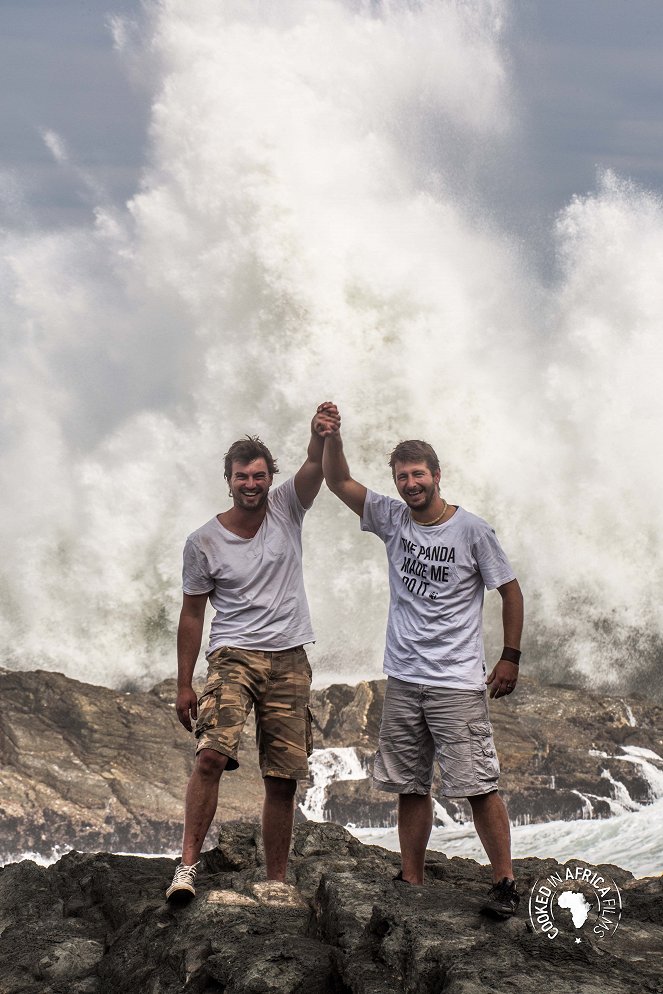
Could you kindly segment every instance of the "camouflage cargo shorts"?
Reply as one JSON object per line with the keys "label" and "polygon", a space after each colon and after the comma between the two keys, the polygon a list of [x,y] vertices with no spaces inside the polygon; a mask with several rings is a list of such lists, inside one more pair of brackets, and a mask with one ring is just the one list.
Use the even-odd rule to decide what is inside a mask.
{"label": "camouflage cargo shorts", "polygon": [[256,736],[261,775],[304,780],[308,775],[308,757],[312,751],[311,713],[309,707],[311,671],[305,650],[301,647],[272,652],[222,646],[208,656],[209,667],[206,685],[198,703],[198,717],[196,723],[197,753],[204,749],[211,749],[229,757],[226,770],[238,769],[238,748],[242,731],[249,714],[255,705]]}

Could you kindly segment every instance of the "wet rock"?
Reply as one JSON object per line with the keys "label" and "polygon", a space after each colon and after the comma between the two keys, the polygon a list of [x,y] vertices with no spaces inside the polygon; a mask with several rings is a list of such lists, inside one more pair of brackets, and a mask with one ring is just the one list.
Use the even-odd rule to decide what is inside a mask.
{"label": "wet rock", "polygon": [[[490,714],[502,770],[500,786],[513,822],[535,822],[608,817],[621,810],[633,810],[656,799],[656,792],[640,757],[628,751],[633,747],[648,749],[659,757],[646,759],[654,768],[663,771],[663,706],[638,697],[612,697],[579,688],[541,684],[529,676],[520,677],[517,692],[509,698],[490,702]],[[385,681],[372,681],[353,688],[331,687],[316,694],[314,710],[320,716],[319,731],[325,747],[354,746],[362,757],[376,745]],[[326,787],[325,813],[328,818],[362,826],[395,825],[396,798],[369,789],[369,781],[335,781]],[[433,783],[433,796],[453,820],[471,820],[468,803],[444,799],[437,773]]]}
{"label": "wet rock", "polygon": [[[182,835],[184,792],[193,761],[193,739],[178,722],[174,710],[175,680],[165,681],[148,693],[126,693],[82,683],[51,672],[19,673],[0,669],[0,695],[9,705],[0,710],[0,859],[32,852],[50,857],[54,847],[139,852],[177,852]],[[502,769],[501,788],[514,822],[600,817],[651,802],[657,795],[642,757],[630,751],[635,747],[663,756],[663,707],[640,698],[610,697],[575,688],[540,684],[525,675],[511,698],[490,704]],[[368,773],[377,741],[385,684],[382,680],[315,690],[312,697],[316,749],[354,747]],[[218,817],[208,838],[215,839],[223,823],[259,819],[264,789],[258,768],[253,721],[250,717],[241,741],[239,771],[223,774]],[[357,826],[395,825],[396,798],[371,789],[367,778],[355,781],[336,780],[325,788],[324,817]],[[445,800],[436,775],[432,793],[453,820],[469,820],[470,812],[466,802]],[[246,857],[242,846],[236,854],[226,853],[230,865]],[[646,760],[654,770],[663,770],[663,762],[649,756]],[[304,801],[308,784],[301,783],[297,801]],[[67,913],[76,917],[76,900]]]}
{"label": "wet rock", "polygon": [[[182,842],[184,792],[193,761],[194,738],[179,724],[174,711],[174,680],[150,693],[126,693],[82,683],[51,672],[19,673],[0,669],[0,696],[10,704],[0,711],[0,859],[15,858],[17,854],[32,852],[50,857],[53,848],[103,849],[134,852],[176,851]],[[244,733],[242,775],[232,773],[224,776],[223,817],[234,821],[256,816],[260,809],[264,792],[257,764],[252,720]],[[221,826],[221,818],[212,828],[214,838]]]}
{"label": "wet rock", "polygon": [[[393,881],[399,857],[380,848],[364,846],[339,825],[307,823],[296,827],[290,862],[292,885],[264,881],[264,864],[253,824],[226,826],[216,848],[203,853],[195,901],[177,910],[164,903],[164,890],[173,874],[175,860],[71,852],[47,869],[26,861],[0,869],[0,988],[3,994],[288,994],[499,994],[516,989],[523,994],[658,992],[663,990],[659,966],[663,949],[663,877],[638,880],[617,867],[605,867],[621,889],[624,911],[617,933],[600,944],[586,931],[580,944],[561,936],[553,942],[529,930],[526,909],[507,922],[487,918],[478,912],[490,882],[488,868],[469,860],[428,853],[426,885],[417,887]],[[521,890],[526,895],[536,879],[552,871],[552,860],[527,859],[515,861]],[[75,918],[65,911],[75,905]]]}

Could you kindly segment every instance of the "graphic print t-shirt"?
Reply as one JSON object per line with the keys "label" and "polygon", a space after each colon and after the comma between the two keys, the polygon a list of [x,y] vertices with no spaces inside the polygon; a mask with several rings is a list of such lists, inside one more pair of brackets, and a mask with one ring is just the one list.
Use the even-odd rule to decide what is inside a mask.
{"label": "graphic print t-shirt", "polygon": [[389,567],[390,602],[383,669],[387,674],[408,682],[481,690],[485,688],[486,673],[482,633],[483,588],[493,589],[515,578],[515,574],[491,527],[483,520],[459,507],[449,521],[436,526],[423,526],[414,522],[405,503],[368,490],[360,528],[375,534],[385,543]]}
{"label": "graphic print t-shirt", "polygon": [[305,511],[296,494],[293,477],[269,492],[267,513],[256,535],[250,539],[240,537],[229,531],[214,517],[187,538],[183,556],[183,591],[188,594],[210,593],[210,601],[216,612],[211,627],[208,654],[223,644],[263,651],[276,651],[314,641],[302,572],[302,524]]}

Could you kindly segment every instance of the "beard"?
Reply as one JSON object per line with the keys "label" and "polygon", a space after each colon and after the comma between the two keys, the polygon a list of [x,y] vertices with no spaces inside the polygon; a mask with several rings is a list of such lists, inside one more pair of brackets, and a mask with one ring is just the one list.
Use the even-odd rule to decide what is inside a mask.
{"label": "beard", "polygon": [[436,495],[436,488],[434,484],[430,486],[422,486],[416,494],[409,494],[403,491],[402,496],[408,507],[419,512],[426,511],[430,506]]}
{"label": "beard", "polygon": [[268,499],[269,489],[263,491],[259,491],[252,497],[248,497],[239,490],[233,492],[233,501],[236,507],[248,512],[257,512],[263,508]]}

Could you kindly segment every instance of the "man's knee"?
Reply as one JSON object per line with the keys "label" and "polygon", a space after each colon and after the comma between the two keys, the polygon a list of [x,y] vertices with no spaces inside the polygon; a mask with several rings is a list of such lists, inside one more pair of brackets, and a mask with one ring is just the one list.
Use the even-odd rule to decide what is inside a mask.
{"label": "man's knee", "polygon": [[228,762],[227,756],[211,749],[203,749],[196,755],[195,767],[198,773],[205,779],[215,780],[219,778],[226,767]]}
{"label": "man's knee", "polygon": [[400,807],[410,807],[425,806],[431,803],[432,800],[430,792],[423,794],[412,792],[407,793],[398,794],[398,802]]}
{"label": "man's knee", "polygon": [[492,809],[496,807],[503,807],[503,802],[497,789],[495,789],[483,794],[473,795],[467,797],[466,799],[469,803],[474,813]]}
{"label": "man's knee", "polygon": [[264,780],[265,789],[266,793],[270,799],[281,800],[289,800],[293,799],[297,788],[297,781],[289,778],[266,776]]}

